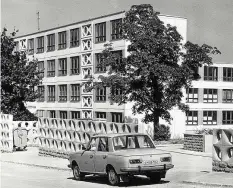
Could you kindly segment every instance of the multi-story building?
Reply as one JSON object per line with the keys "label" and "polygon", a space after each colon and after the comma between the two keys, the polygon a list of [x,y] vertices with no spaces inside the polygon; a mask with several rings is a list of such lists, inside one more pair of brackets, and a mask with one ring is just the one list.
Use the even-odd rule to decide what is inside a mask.
{"label": "multi-story building", "polygon": [[[119,24],[124,16],[124,12],[117,13],[63,26],[22,36],[15,38],[18,43],[19,50],[27,50],[28,59],[37,58],[39,69],[43,78],[42,85],[37,87],[42,96],[37,100],[36,105],[37,115],[40,117],[63,118],[75,119],[80,118],[104,118],[112,122],[122,122],[128,116],[132,116],[131,108],[132,104],[119,105],[108,100],[109,88],[98,88],[90,92],[85,89],[85,83],[91,74],[97,77],[102,74],[106,74],[106,68],[100,66],[101,57],[101,53],[104,49],[104,44],[110,41],[115,52],[127,57],[127,42],[121,39],[121,32],[119,28]],[[160,19],[166,24],[170,24],[177,27],[178,32],[183,36],[183,42],[186,42],[187,22],[185,18],[176,17],[172,16],[160,15]]]}

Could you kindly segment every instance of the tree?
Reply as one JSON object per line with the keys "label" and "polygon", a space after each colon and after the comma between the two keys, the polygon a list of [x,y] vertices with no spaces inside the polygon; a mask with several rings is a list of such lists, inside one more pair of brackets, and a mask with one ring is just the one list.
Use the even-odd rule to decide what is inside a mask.
{"label": "tree", "polygon": [[[122,35],[123,39],[129,42],[127,52],[130,54],[126,57],[121,59],[114,53],[111,43],[105,45],[105,49],[103,52],[103,57],[102,66],[109,67],[107,76],[98,76],[102,83],[96,85],[103,85],[111,88],[110,98],[119,104],[130,102],[134,103],[132,110],[134,114],[145,114],[143,121],[147,122],[153,122],[154,126],[154,134],[158,134],[159,118],[160,117],[170,123],[172,118],[169,111],[176,107],[184,111],[188,111],[188,106],[182,102],[183,93],[181,89],[190,87],[192,81],[200,78],[197,69],[204,65],[209,65],[213,62],[211,55],[221,53],[218,49],[205,44],[201,46],[188,42],[182,45],[182,36],[177,32],[176,27],[169,25],[165,25],[158,17],[159,13],[154,11],[152,5],[133,5],[126,14],[121,25]],[[120,95],[115,96],[115,87],[122,91]]]}
{"label": "tree", "polygon": [[28,62],[26,56],[26,52],[20,52],[15,50],[16,44],[14,40],[17,31],[15,31],[8,36],[6,27],[4,28],[1,35],[1,111],[4,113],[13,115],[14,120],[27,121],[34,120],[38,119],[25,107],[25,102],[30,102],[34,101],[38,97],[38,93],[34,89],[40,82],[39,72],[37,69],[37,61],[35,60]]}

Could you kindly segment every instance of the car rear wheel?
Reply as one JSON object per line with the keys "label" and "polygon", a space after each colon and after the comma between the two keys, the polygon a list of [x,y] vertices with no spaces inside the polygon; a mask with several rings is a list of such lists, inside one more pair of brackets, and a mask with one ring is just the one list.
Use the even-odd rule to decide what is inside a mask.
{"label": "car rear wheel", "polygon": [[147,175],[150,179],[151,182],[155,183],[159,183],[161,181],[161,177],[160,173],[156,172],[158,173],[151,173]]}
{"label": "car rear wheel", "polygon": [[110,185],[114,186],[118,185],[120,181],[120,177],[119,176],[115,171],[113,168],[110,168],[107,173],[108,179],[108,181]]}
{"label": "car rear wheel", "polygon": [[74,165],[76,166],[73,166],[73,175],[75,180],[79,180],[80,181],[84,179],[85,175],[82,173],[81,173],[79,168],[78,165]]}

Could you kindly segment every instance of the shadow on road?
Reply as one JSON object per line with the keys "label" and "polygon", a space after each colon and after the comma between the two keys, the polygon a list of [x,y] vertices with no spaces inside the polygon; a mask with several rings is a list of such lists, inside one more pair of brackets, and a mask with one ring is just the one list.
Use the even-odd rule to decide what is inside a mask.
{"label": "shadow on road", "polygon": [[[125,182],[121,182],[119,186],[119,187],[123,187],[128,186],[128,187],[133,186],[140,186],[151,185],[155,183],[152,183],[149,179],[149,178],[142,176],[134,176],[131,180],[131,181],[127,183]],[[90,175],[92,176],[86,176],[84,180],[83,181],[85,182],[101,184],[108,184],[107,177],[101,176],[94,176]],[[171,181],[166,181],[162,180],[158,183],[157,182],[158,186],[160,184],[166,184],[170,182]],[[76,181],[73,177],[69,177],[69,178],[66,179],[70,179]]]}

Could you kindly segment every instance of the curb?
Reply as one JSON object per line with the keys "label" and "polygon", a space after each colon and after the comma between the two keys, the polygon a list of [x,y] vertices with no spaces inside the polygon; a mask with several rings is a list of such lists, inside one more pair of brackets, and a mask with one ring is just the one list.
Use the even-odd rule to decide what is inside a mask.
{"label": "curb", "polygon": [[50,169],[62,171],[69,171],[71,170],[67,168],[69,167],[65,168],[55,167],[40,165],[33,164],[23,163],[10,161],[6,161],[0,160],[2,162],[16,164],[27,166],[35,167],[47,169]]}
{"label": "curb", "polygon": [[214,187],[226,187],[233,188],[233,185],[227,185],[217,184],[205,183],[190,181],[182,181],[180,182],[184,184],[195,185],[207,186]]}

